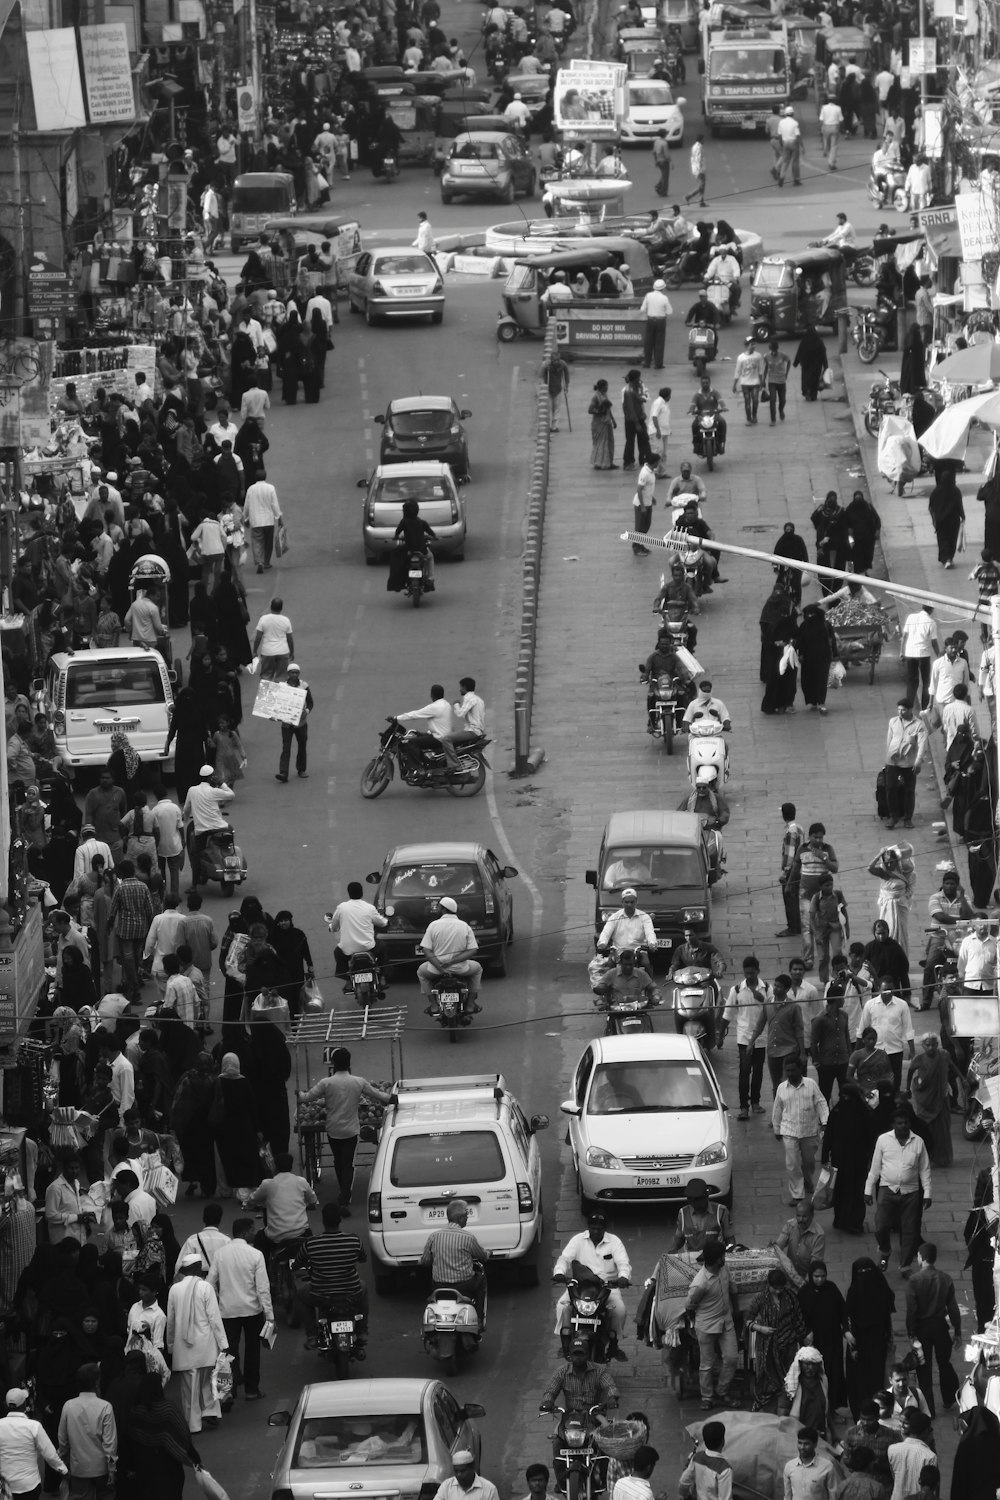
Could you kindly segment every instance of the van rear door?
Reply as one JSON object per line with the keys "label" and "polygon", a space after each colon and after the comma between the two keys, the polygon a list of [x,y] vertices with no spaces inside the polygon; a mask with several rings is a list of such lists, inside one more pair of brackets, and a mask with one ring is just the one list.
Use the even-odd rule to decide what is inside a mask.
{"label": "van rear door", "polygon": [[109,738],[116,728],[124,730],[142,760],[162,760],[172,694],[165,664],[156,652],[144,653],[131,659],[91,660],[84,652],[68,661],[65,671],[65,730],[68,755],[88,763],[103,763],[110,752]]}
{"label": "van rear door", "polygon": [[446,1225],[448,1203],[460,1197],[469,1205],[468,1227],[486,1250],[513,1250],[521,1243],[516,1182],[502,1133],[490,1122],[472,1122],[450,1129],[443,1120],[438,1128],[418,1132],[400,1131],[392,1142],[381,1185],[382,1230],[386,1255],[409,1263],[417,1262],[430,1234]]}

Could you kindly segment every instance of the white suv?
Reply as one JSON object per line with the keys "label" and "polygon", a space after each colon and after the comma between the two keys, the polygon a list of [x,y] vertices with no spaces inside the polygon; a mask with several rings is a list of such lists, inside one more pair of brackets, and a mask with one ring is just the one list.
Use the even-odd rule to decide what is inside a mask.
{"label": "white suv", "polygon": [[461,1197],[469,1206],[468,1226],[491,1257],[491,1264],[516,1261],[521,1285],[537,1286],[542,1232],[541,1165],[535,1133],[549,1125],[547,1115],[526,1117],[500,1074],[400,1080],[384,1115],[370,1181],[368,1213],[375,1291],[383,1295],[393,1290],[397,1271],[416,1268],[429,1236],[445,1224],[449,1201]]}

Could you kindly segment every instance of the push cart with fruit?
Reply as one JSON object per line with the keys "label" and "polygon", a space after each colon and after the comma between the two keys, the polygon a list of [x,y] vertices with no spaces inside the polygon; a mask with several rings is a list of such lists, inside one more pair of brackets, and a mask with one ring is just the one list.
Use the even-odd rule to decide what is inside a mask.
{"label": "push cart with fruit", "polygon": [[[308,1092],[319,1076],[320,1058],[328,1076],[332,1071],[332,1057],[336,1048],[345,1047],[354,1055],[361,1045],[382,1044],[388,1048],[388,1080],[372,1080],[373,1086],[383,1092],[391,1092],[403,1072],[402,1044],[406,1013],[404,1007],[384,1006],[330,1012],[325,1015],[304,1015],[293,1039],[296,1094]],[[300,1171],[312,1187],[317,1187],[330,1152],[325,1130],[325,1108],[322,1098],[308,1103],[298,1102],[295,1130],[298,1136]],[[359,1148],[375,1146],[385,1107],[375,1101],[361,1099],[359,1106],[360,1131]]]}
{"label": "push cart with fruit", "polygon": [[836,657],[846,668],[867,663],[869,685],[874,683],[876,667],[881,655],[883,645],[890,637],[890,622],[886,613],[878,604],[870,605],[850,600],[829,611],[828,619],[834,634]]}

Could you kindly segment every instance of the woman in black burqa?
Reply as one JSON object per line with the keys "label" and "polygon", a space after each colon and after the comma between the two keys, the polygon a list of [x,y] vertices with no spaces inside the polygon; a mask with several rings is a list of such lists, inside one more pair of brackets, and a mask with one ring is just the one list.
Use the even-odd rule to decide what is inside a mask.
{"label": "woman in black burqa", "polygon": [[825,714],[829,675],[833,654],[833,642],[831,629],[824,613],[818,604],[810,604],[806,608],[799,626],[797,644],[800,661],[800,683],[804,700],[809,707]]}
{"label": "woman in black burqa", "polygon": [[848,1400],[852,1414],[857,1422],[861,1402],[870,1398],[885,1387],[887,1358],[892,1337],[892,1317],[895,1307],[895,1297],[884,1276],[871,1258],[866,1256],[854,1261],[852,1268],[852,1280],[845,1298],[848,1322],[847,1328],[849,1347],[846,1376]]}
{"label": "woman in black burqa", "polygon": [[[782,534],[774,544],[773,554],[805,562],[809,560],[808,548],[805,540],[797,533],[794,522],[785,522]],[[797,608],[801,603],[803,574],[798,568],[777,568],[778,581],[784,584],[786,590]]]}
{"label": "woman in black burqa", "polygon": [[824,373],[828,366],[828,358],[824,341],[813,325],[809,324],[800,342],[793,361],[793,366],[800,368],[802,396],[809,402],[817,400]]}
{"label": "woman in black burqa", "polygon": [[957,483],[954,466],[949,464],[939,466],[935,474],[936,482],[928,499],[928,507],[938,544],[938,560],[946,568],[952,567],[959,542],[961,528],[965,518],[963,499]]}

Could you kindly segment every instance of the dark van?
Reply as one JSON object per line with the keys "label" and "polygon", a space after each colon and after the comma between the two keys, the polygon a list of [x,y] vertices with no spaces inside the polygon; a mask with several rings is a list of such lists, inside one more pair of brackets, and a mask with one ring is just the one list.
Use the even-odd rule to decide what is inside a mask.
{"label": "dark van", "polygon": [[694,813],[649,810],[615,812],[608,820],[601,843],[597,869],[586,870],[586,882],[596,888],[594,920],[596,937],[610,916],[621,908],[621,891],[629,886],[637,891],[638,907],[651,917],[661,953],[680,943],[685,926],[707,937],[711,935],[711,904],[709,888],[710,857],[701,821]]}

